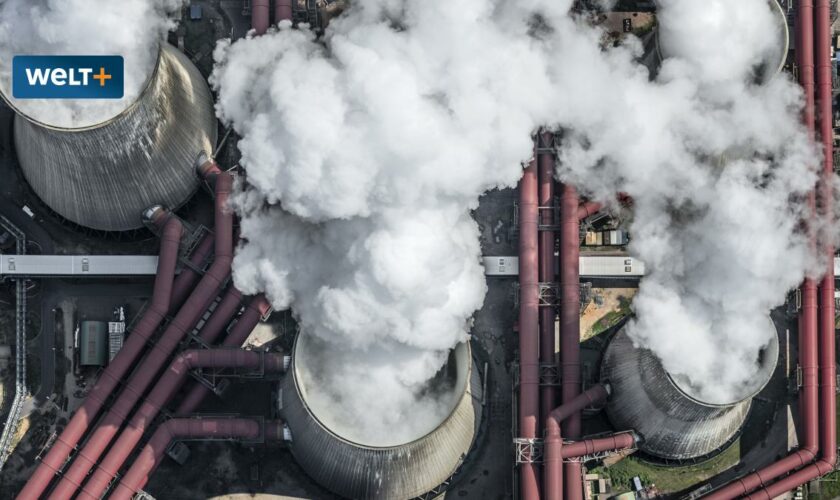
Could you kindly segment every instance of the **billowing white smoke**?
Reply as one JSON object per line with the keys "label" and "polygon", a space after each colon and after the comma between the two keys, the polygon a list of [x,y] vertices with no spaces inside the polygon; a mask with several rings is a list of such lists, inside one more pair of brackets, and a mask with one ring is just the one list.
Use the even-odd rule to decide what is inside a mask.
{"label": "billowing white smoke", "polygon": [[585,71],[593,91],[601,94],[580,106],[573,99],[560,122],[571,129],[561,153],[560,175],[603,197],[622,190],[634,198],[631,251],[645,262],[649,271],[634,302],[637,319],[630,326],[630,336],[662,358],[666,370],[689,380],[693,394],[708,402],[729,402],[750,394],[763,380],[754,380],[759,353],[774,334],[767,321],[768,310],[782,303],[786,292],[796,286],[815,263],[797,226],[803,215],[802,194],[812,187],[819,157],[800,124],[801,93],[785,75],[758,86],[753,84],[756,67],[773,55],[772,71],[778,63],[777,23],[764,0],[695,2],[662,0],[660,16],[662,40],[672,58],[665,61],[656,81],[648,84],[644,77],[622,78],[631,68],[612,58],[598,58],[595,50],[580,55],[593,61]]}
{"label": "billowing white smoke", "polygon": [[112,118],[133,103],[142,90],[155,65],[158,45],[172,26],[170,15],[185,4],[182,0],[0,0],[0,91],[11,100],[11,62],[14,55],[122,55],[125,60],[125,92],[123,100],[14,100],[14,105],[30,117],[52,126],[70,128],[94,125]]}
{"label": "billowing white smoke", "polygon": [[[237,129],[249,182],[236,199],[244,242],[235,261],[236,284],[245,292],[265,290],[277,307],[292,306],[304,331],[329,344],[317,396],[333,403],[334,419],[358,430],[355,438],[374,443],[405,440],[433,427],[442,416],[416,413],[427,382],[444,363],[446,351],[467,337],[471,315],[482,303],[485,286],[479,259],[478,231],[469,214],[481,193],[496,186],[514,186],[533,146],[529,135],[541,124],[567,129],[558,174],[602,200],[622,190],[634,197],[633,250],[652,269],[637,299],[633,337],[658,353],[672,372],[687,375],[703,396],[722,400],[739,391],[753,372],[757,351],[767,342],[766,315],[803,276],[809,256],[796,233],[799,195],[813,184],[814,151],[798,123],[801,94],[784,76],[761,87],[751,85],[751,65],[712,69],[693,59],[700,53],[675,51],[655,82],[634,60],[639,44],[602,52],[600,30],[569,14],[570,0],[465,0],[454,6],[450,1],[358,0],[343,17],[333,22],[321,45],[308,31],[287,29],[217,47],[213,84],[220,90],[219,115]],[[759,62],[769,45],[746,37],[718,47],[737,61]],[[738,7],[763,27],[756,33],[775,33],[765,0],[741,0]],[[723,18],[714,18],[719,29],[738,30],[739,17],[728,17],[728,0],[702,2]],[[673,27],[685,21],[682,13],[665,11],[662,21]],[[731,38],[708,38],[710,44]]]}

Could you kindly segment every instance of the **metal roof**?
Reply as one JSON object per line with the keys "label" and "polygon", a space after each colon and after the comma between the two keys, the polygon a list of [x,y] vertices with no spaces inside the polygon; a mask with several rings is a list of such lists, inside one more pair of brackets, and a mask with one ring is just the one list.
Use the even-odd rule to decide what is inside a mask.
{"label": "metal roof", "polygon": [[[9,276],[116,276],[155,275],[157,268],[157,256],[139,255],[117,255],[113,256],[95,255],[0,255],[0,277]],[[638,259],[632,257],[614,256],[581,256],[579,269],[581,278],[606,277],[616,277],[639,278],[645,274],[645,264]],[[517,276],[519,258],[515,256],[484,256],[483,260],[486,276]],[[840,276],[840,258],[835,258],[835,274]]]}
{"label": "metal roof", "polygon": [[79,355],[79,364],[85,366],[104,366],[107,361],[108,336],[106,323],[98,321],[83,321],[80,326]]}
{"label": "metal roof", "polygon": [[91,255],[0,255],[0,278],[15,276],[42,277],[61,276],[73,277],[82,276],[119,276],[154,275],[157,270],[158,257],[149,255],[123,255],[117,256]]}
{"label": "metal roof", "polygon": [[[627,256],[580,256],[579,270],[581,278],[598,277],[618,277],[639,278],[645,274],[645,265],[638,259]],[[518,276],[519,257],[515,256],[484,256],[483,260],[486,276]]]}

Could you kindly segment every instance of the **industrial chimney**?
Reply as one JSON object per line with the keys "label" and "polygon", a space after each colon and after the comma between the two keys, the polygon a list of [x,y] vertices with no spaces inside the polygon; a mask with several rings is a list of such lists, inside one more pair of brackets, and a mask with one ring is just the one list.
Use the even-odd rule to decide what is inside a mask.
{"label": "industrial chimney", "polygon": [[[468,343],[459,344],[450,354],[450,359],[442,373],[455,392],[450,413],[430,432],[412,437],[404,442],[372,445],[361,441],[356,431],[329,414],[328,410],[306,394],[314,386],[323,380],[313,367],[320,364],[313,359],[324,344],[312,335],[298,335],[294,350],[291,369],[282,386],[282,412],[291,434],[291,451],[300,465],[315,481],[342,497],[361,499],[405,499],[420,496],[443,484],[455,473],[472,446],[479,428],[482,411],[482,387]],[[388,439],[389,429],[381,429],[384,439]]]}
{"label": "industrial chimney", "polygon": [[636,346],[623,328],[610,342],[603,359],[601,369],[601,380],[609,383],[613,391],[606,409],[608,417],[616,429],[633,429],[644,439],[638,448],[648,455],[669,461],[694,460],[707,457],[725,448],[737,435],[747,417],[753,397],[759,393],[769,381],[776,367],[779,353],[779,342],[770,319],[768,328],[773,330],[772,340],[760,353],[758,374],[752,379],[753,383],[730,401],[708,401],[686,380],[673,376],[665,371],[660,361],[650,350]]}
{"label": "industrial chimney", "polygon": [[62,217],[81,226],[104,231],[124,231],[141,227],[143,209],[158,204],[177,209],[191,197],[199,184],[193,167],[199,153],[214,150],[217,132],[213,98],[205,79],[186,56],[166,43],[160,49],[158,60],[140,96],[117,115],[99,123],[72,128],[49,123],[44,116],[29,116],[10,100],[11,105],[17,112],[14,127],[17,155],[25,178],[44,203]]}

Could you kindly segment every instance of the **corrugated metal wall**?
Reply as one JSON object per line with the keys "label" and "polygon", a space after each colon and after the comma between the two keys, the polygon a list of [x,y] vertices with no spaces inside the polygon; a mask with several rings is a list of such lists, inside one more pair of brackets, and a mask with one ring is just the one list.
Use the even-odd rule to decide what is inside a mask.
{"label": "corrugated metal wall", "polygon": [[435,430],[426,436],[405,445],[385,448],[376,448],[361,446],[342,439],[323,426],[310,412],[303,399],[296,380],[299,373],[294,366],[294,360],[289,374],[283,384],[283,416],[292,433],[291,451],[301,467],[319,484],[344,497],[358,499],[406,499],[424,494],[447,480],[457,469],[472,446],[480,424],[482,391],[481,380],[472,360],[468,344],[462,344],[456,355],[460,368],[467,371],[463,394],[450,416]]}
{"label": "corrugated metal wall", "polygon": [[[639,448],[649,454],[666,459],[684,460],[702,457],[716,451],[731,440],[742,426],[747,416],[751,403],[752,393],[742,401],[727,405],[708,405],[693,399],[676,386],[656,356],[649,350],[635,347],[625,331],[621,330],[613,339],[607,349],[602,364],[601,378],[610,384],[612,392],[607,408],[608,417],[617,430],[634,430],[644,438]],[[768,349],[767,371],[761,373],[769,380],[778,357],[778,343],[774,343],[775,349]]]}
{"label": "corrugated metal wall", "polygon": [[52,209],[65,218],[80,225],[99,230],[116,231],[135,229],[142,225],[141,212],[150,205],[159,204],[175,209],[189,199],[199,184],[194,171],[195,158],[203,151],[211,154],[216,141],[217,126],[212,95],[204,78],[187,57],[167,44],[162,49],[156,72],[140,99],[122,114],[105,124],[92,128],[72,131],[51,129],[37,125],[20,116],[15,118],[15,142],[18,156],[24,175],[38,196]]}

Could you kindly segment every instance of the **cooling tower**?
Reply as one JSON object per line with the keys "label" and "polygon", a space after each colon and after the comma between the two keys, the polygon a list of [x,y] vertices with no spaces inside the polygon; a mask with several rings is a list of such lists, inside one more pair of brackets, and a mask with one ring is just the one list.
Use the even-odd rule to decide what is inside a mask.
{"label": "cooling tower", "polygon": [[[775,52],[768,54],[762,64],[755,68],[755,77],[758,82],[763,82],[768,80],[780,72],[783,68],[787,59],[790,46],[790,35],[786,12],[777,0],[767,0],[777,20],[777,33],[768,33],[768,36],[774,36],[778,38]],[[668,38],[657,29],[656,38],[657,54],[660,60],[669,56],[668,43]]]}
{"label": "cooling tower", "polygon": [[199,184],[193,167],[200,152],[212,152],[216,139],[216,123],[213,98],[204,77],[184,54],[164,44],[153,72],[139,98],[117,116],[100,124],[81,128],[57,128],[18,113],[14,126],[16,150],[24,176],[43,202],[62,217],[81,226],[104,231],[122,231],[142,226],[141,213],[147,206],[160,204],[175,209],[188,200]]}
{"label": "cooling tower", "polygon": [[[298,463],[319,484],[344,497],[358,499],[385,499],[392,500],[413,498],[426,493],[442,484],[455,472],[471,448],[480,424],[482,391],[479,374],[474,366],[469,345],[464,342],[451,352],[447,377],[451,379],[455,392],[451,412],[432,431],[401,444],[382,447],[369,445],[346,438],[354,432],[335,421],[329,429],[308,400],[307,389],[320,382],[318,377],[301,368],[311,362],[314,351],[312,338],[304,334],[298,336],[294,351],[291,370],[283,382],[282,395],[282,413],[291,433],[291,450]],[[382,435],[387,435],[389,429],[381,429]]]}
{"label": "cooling tower", "polygon": [[[729,402],[704,402],[693,388],[684,380],[679,380],[667,373],[658,359],[650,350],[635,347],[623,328],[613,338],[607,349],[602,362],[601,380],[609,383],[613,391],[606,408],[608,417],[616,429],[634,429],[643,439],[638,448],[649,455],[668,460],[689,460],[705,457],[719,451],[735,437],[746,419],[753,398],[766,384],[772,376],[778,359],[779,345],[774,329],[773,339],[760,355],[760,369],[752,384]],[[768,328],[774,328],[771,322]]]}

